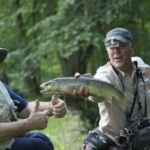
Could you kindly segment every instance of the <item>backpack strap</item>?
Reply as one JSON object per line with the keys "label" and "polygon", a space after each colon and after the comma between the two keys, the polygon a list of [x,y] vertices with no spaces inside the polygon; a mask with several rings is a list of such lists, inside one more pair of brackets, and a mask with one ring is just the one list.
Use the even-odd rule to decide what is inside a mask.
{"label": "backpack strap", "polygon": [[131,118],[133,111],[136,99],[138,102],[139,106],[139,110],[142,110],[141,102],[140,102],[139,87],[138,89],[139,85],[138,87],[139,81],[139,79],[140,77],[144,85],[145,99],[145,108],[144,115],[142,116],[147,117],[147,103],[146,94],[145,89],[146,91],[145,87],[145,83],[144,79],[142,75],[142,72],[140,68],[138,68],[138,64],[137,61],[134,61],[134,63],[136,67],[136,72],[134,78],[134,90],[135,88],[134,93],[134,98],[130,112],[129,117],[130,118]]}
{"label": "backpack strap", "polygon": [[125,88],[123,82],[123,77],[121,73],[111,64],[112,67],[114,71],[117,75],[121,83],[123,91],[125,92]]}
{"label": "backpack strap", "polygon": [[137,91],[139,91],[138,84],[138,74],[137,70],[138,72],[137,68],[137,64],[136,67],[136,72],[134,76],[133,90],[134,91],[133,95],[134,93],[134,98],[132,104],[130,112],[128,116],[128,117],[130,120],[134,109],[135,103],[137,101],[139,106],[139,110],[143,109],[142,108],[140,100],[139,92]]}
{"label": "backpack strap", "polygon": [[[142,108],[142,106],[140,100],[140,96],[138,90],[139,90],[138,85],[139,83],[138,82],[139,78],[141,78],[144,84],[144,92],[145,90],[145,82],[143,78],[141,69],[137,67],[139,66],[138,65],[137,61],[134,61],[134,63],[136,67],[136,72],[134,76],[134,86],[133,84],[134,88],[134,97],[130,112],[128,116],[126,117],[129,119],[131,119],[132,114],[134,109],[135,103],[137,100],[139,105],[139,110],[143,109]],[[114,71],[117,75],[122,85],[123,92],[124,90],[125,92],[125,88],[123,82],[123,77],[121,73],[111,64],[112,67]],[[147,109],[146,105],[147,107],[146,93],[145,94],[145,109],[144,116],[147,116]]]}

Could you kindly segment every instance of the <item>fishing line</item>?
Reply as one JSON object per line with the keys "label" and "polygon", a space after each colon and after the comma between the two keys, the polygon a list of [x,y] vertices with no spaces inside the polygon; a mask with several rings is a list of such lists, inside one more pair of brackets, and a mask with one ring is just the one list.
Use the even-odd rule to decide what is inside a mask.
{"label": "fishing line", "polygon": [[63,96],[65,104],[66,103],[66,99],[64,95]]}
{"label": "fishing line", "polygon": [[[85,119],[89,120],[88,119],[88,112],[87,114],[88,110],[87,112],[88,108],[88,105],[87,101],[88,101],[85,97],[84,101],[85,105],[84,103],[85,109]],[[89,130],[86,126],[86,131],[88,134]]]}
{"label": "fishing line", "polygon": [[[68,115],[72,113],[70,111],[66,109],[66,115]],[[66,100],[65,95],[62,95],[65,103],[66,103],[67,99]]]}

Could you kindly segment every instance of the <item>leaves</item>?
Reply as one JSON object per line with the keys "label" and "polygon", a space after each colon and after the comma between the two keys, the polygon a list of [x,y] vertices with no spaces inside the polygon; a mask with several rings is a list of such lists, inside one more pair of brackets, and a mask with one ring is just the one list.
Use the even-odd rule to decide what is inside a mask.
{"label": "leaves", "polygon": [[103,64],[107,60],[103,43],[106,34],[111,28],[120,26],[129,29],[133,35],[135,43],[135,55],[139,55],[143,57],[148,64],[149,62],[149,52],[148,50],[150,45],[148,41],[150,40],[149,31],[149,6],[150,4],[148,0],[140,2],[131,0],[124,0],[120,1],[116,0],[79,0],[81,1],[73,0],[67,0],[51,1],[51,3],[48,1],[29,1],[11,0],[9,3],[3,0],[0,3],[0,15],[1,19],[0,24],[0,34],[1,32],[0,41],[1,47],[5,47],[9,50],[9,54],[5,64],[3,64],[3,68],[0,73],[5,72],[14,81],[18,80],[18,84],[26,78],[32,79],[37,78],[39,83],[55,76],[64,75],[64,76],[73,75],[76,71],[87,72],[94,74],[98,66]]}

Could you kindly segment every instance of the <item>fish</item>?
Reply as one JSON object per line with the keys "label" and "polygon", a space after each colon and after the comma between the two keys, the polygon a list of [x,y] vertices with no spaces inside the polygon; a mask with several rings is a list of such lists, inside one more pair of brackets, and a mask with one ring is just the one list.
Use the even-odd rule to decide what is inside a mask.
{"label": "fish", "polygon": [[[90,77],[84,76],[80,76],[79,78],[71,77],[62,77],[53,79],[40,85],[41,91],[40,91],[41,93],[50,94],[66,95],[70,95],[71,97],[73,89],[76,89],[78,93],[79,91],[81,86],[82,86],[88,89],[89,93],[90,96],[94,96],[101,97],[105,98],[105,99],[108,103],[112,103],[112,99],[113,97],[118,101],[120,106],[125,110],[128,102],[131,99],[133,99],[133,95],[129,93],[124,92],[120,90],[113,85],[108,83],[101,80]],[[96,104],[100,102],[96,100]]]}

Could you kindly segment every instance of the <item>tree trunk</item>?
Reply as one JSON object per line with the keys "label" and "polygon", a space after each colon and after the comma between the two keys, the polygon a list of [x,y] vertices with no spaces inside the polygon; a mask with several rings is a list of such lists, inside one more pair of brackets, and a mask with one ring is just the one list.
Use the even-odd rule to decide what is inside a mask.
{"label": "tree trunk", "polygon": [[58,52],[58,57],[61,65],[62,71],[63,76],[74,76],[75,73],[78,72],[82,74],[86,73],[86,72],[88,61],[93,52],[93,48],[95,48],[91,45],[89,46],[88,46],[86,50],[81,49],[75,52],[68,58],[61,57],[59,53]]}
{"label": "tree trunk", "polygon": [[[24,70],[22,70],[26,73],[27,72],[29,73],[25,76],[24,77],[24,82],[26,87],[27,87],[30,97],[34,97],[39,94],[40,94],[40,90],[39,86],[40,80],[39,82],[40,76],[40,69],[38,68],[33,68],[27,65],[29,64],[25,63],[24,63],[25,65],[24,66],[22,65]],[[26,30],[22,15],[20,12],[16,17],[16,25],[18,33],[18,41],[20,44],[20,49],[24,49],[24,51],[22,50],[20,50],[21,59],[22,58],[26,59],[25,58],[30,55],[31,49],[29,49],[29,48],[25,50],[25,47],[27,47],[28,40],[26,38]],[[12,4],[16,10],[22,7],[20,5],[20,0],[14,0]],[[35,15],[33,12],[32,17],[32,22],[34,25],[35,21]],[[34,1],[33,8],[33,10],[35,6],[36,8],[36,1]],[[32,37],[36,39],[36,33],[34,33]],[[30,64],[31,63],[35,60],[29,60]],[[23,59],[22,62],[24,61]],[[33,64],[32,66],[34,67]],[[35,41],[36,43],[36,40]]]}

